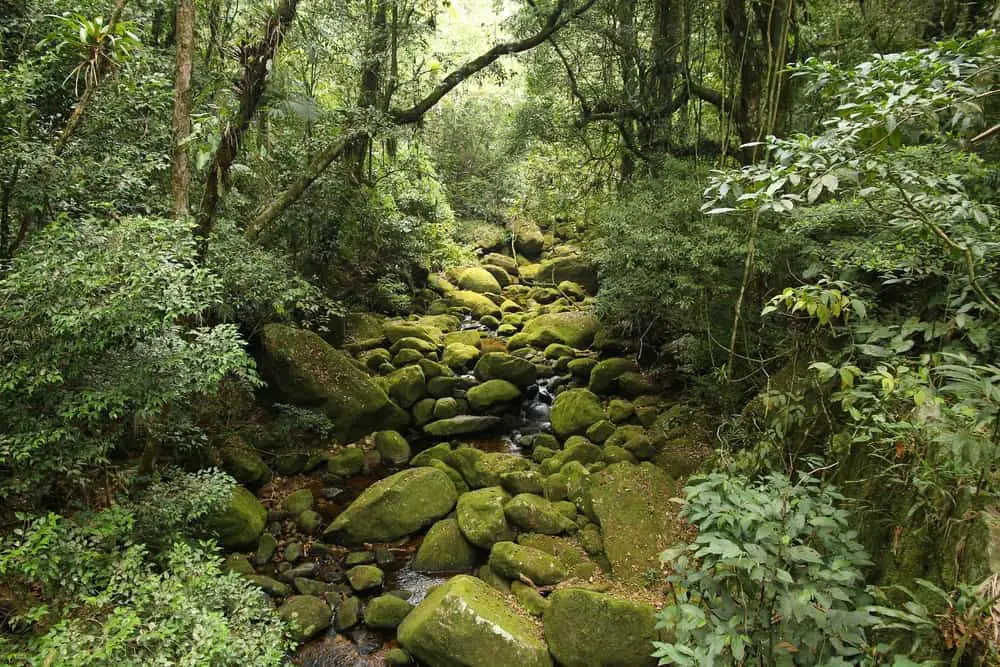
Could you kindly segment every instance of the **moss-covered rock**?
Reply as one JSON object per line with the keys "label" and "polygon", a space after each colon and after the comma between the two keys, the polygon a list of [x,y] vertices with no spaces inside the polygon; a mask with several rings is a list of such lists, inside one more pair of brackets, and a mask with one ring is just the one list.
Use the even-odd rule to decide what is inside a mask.
{"label": "moss-covered rock", "polygon": [[550,585],[558,583],[567,577],[568,573],[566,568],[561,561],[545,552],[509,541],[503,541],[493,545],[490,555],[489,564],[494,571],[511,580],[520,580],[527,579],[536,585]]}
{"label": "moss-covered rock", "polygon": [[334,477],[345,478],[354,476],[360,474],[365,469],[365,463],[364,452],[359,447],[351,446],[342,449],[327,458],[327,472]]}
{"label": "moss-covered rock", "polygon": [[489,416],[461,415],[447,419],[437,420],[423,426],[424,433],[436,437],[447,438],[462,435],[484,432],[496,427],[501,421],[499,417]]}
{"label": "moss-covered rock", "polygon": [[657,385],[651,380],[639,372],[624,372],[617,378],[618,390],[621,394],[627,397],[634,398],[647,394],[655,393],[658,389]]}
{"label": "moss-covered rock", "polygon": [[482,258],[483,264],[496,266],[501,268],[509,274],[515,276],[519,274],[517,261],[512,257],[497,253],[489,253]]}
{"label": "moss-covered rock", "polygon": [[277,539],[269,532],[263,532],[258,541],[255,553],[255,563],[258,565],[263,565],[269,562],[273,557],[277,550]]}
{"label": "moss-covered rock", "polygon": [[451,451],[451,445],[448,443],[439,443],[420,452],[411,459],[410,465],[415,467],[428,465],[431,460],[437,460],[446,461],[447,458]]}
{"label": "moss-covered rock", "polygon": [[650,657],[652,641],[659,639],[656,629],[656,611],[651,605],[617,598],[601,593],[578,588],[568,588],[553,592],[548,598],[549,604],[544,614],[544,634],[552,653],[560,665],[567,667],[651,667],[657,664],[656,658]]}
{"label": "moss-covered rock", "polygon": [[[414,424],[419,427],[424,425],[434,419],[433,413],[437,401],[433,397],[429,397],[420,400],[413,406],[411,410],[413,417]],[[428,383],[428,391],[430,388],[430,383]]]}
{"label": "moss-covered rock", "polygon": [[367,626],[371,628],[382,629],[394,629],[403,621],[413,608],[410,603],[394,595],[386,594],[374,598],[367,603],[364,612],[364,619]]}
{"label": "moss-covered rock", "polygon": [[562,294],[574,301],[580,301],[586,298],[587,292],[585,288],[578,283],[567,280],[564,280],[557,285],[557,290]]}
{"label": "moss-covered rock", "polygon": [[468,390],[467,399],[472,409],[479,411],[487,410],[496,405],[508,403],[518,400],[522,395],[517,386],[505,380],[496,379],[487,381]]}
{"label": "moss-covered rock", "polygon": [[[507,474],[514,472],[526,471],[531,467],[531,463],[523,457],[503,452],[484,453],[475,460],[471,475],[467,479],[473,488],[501,485],[503,477]],[[468,474],[463,470],[463,475]]]}
{"label": "moss-covered rock", "polygon": [[430,325],[407,321],[396,320],[385,323],[383,328],[386,336],[390,341],[393,344],[404,338],[420,338],[436,345],[441,340],[443,333],[440,328]]}
{"label": "moss-covered rock", "polygon": [[561,437],[566,437],[577,434],[583,434],[591,426],[604,418],[604,413],[599,398],[593,393],[585,389],[571,389],[559,394],[553,403],[551,414],[551,424],[555,433]]}
{"label": "moss-covered rock", "polygon": [[537,589],[520,581],[514,581],[511,585],[511,591],[517,600],[519,605],[534,616],[539,617],[543,615],[549,604],[548,600],[541,595]]}
{"label": "moss-covered rock", "polygon": [[544,248],[544,237],[540,229],[536,223],[526,220],[517,220],[511,223],[511,231],[516,252],[530,259],[535,259],[539,258]]}
{"label": "moss-covered rock", "polygon": [[226,570],[240,574],[247,575],[254,575],[255,571],[247,556],[241,553],[234,553],[227,556],[224,563]]}
{"label": "moss-covered rock", "polygon": [[459,412],[459,401],[451,396],[437,399],[434,405],[433,414],[433,419],[448,419],[457,416]]}
{"label": "moss-covered rock", "polygon": [[576,530],[576,525],[565,516],[547,500],[537,495],[526,493],[522,493],[511,499],[504,507],[504,512],[508,521],[525,531],[553,535]]}
{"label": "moss-covered rock", "polygon": [[351,596],[342,601],[337,608],[334,623],[334,628],[338,631],[344,631],[356,625],[360,621],[361,603],[359,598],[355,596]]}
{"label": "moss-covered rock", "polygon": [[290,493],[282,500],[282,509],[288,513],[296,516],[305,511],[312,509],[314,498],[312,491],[308,488],[301,488]]}
{"label": "moss-covered rock", "polygon": [[554,343],[547,346],[544,350],[544,355],[546,359],[554,360],[566,357],[570,358],[575,357],[575,350],[570,346],[559,343]]}
{"label": "moss-covered rock", "polygon": [[234,443],[228,445],[221,450],[222,468],[239,483],[251,489],[258,489],[271,479],[272,473],[270,469],[256,451],[240,443]]}
{"label": "moss-covered rock", "polygon": [[439,376],[429,380],[426,386],[427,392],[431,397],[440,398],[448,396],[458,389],[463,386],[464,380],[458,377]]}
{"label": "moss-covered rock", "polygon": [[598,280],[597,266],[590,261],[580,256],[566,256],[553,258],[542,262],[535,280],[557,284],[568,281],[579,284],[591,294],[597,294]]}
{"label": "moss-covered rock", "polygon": [[584,357],[569,361],[566,367],[576,380],[586,381],[589,377],[592,370],[597,364],[597,360],[591,357]]}
{"label": "moss-covered rock", "polygon": [[469,491],[469,486],[460,472],[450,466],[442,460],[432,459],[427,465],[442,471],[449,476],[455,486],[457,493],[460,495]]}
{"label": "moss-covered rock", "polygon": [[444,345],[446,346],[458,343],[478,348],[480,348],[482,343],[482,333],[475,329],[469,329],[446,334],[444,338]]}
{"label": "moss-covered rock", "polygon": [[497,304],[487,297],[476,292],[464,290],[459,290],[449,294],[448,297],[453,306],[467,308],[475,317],[480,318],[490,315],[498,317],[502,314]]}
{"label": "moss-covered rock", "polygon": [[613,357],[601,361],[595,365],[591,372],[588,387],[593,392],[599,394],[606,394],[611,393],[617,388],[618,378],[625,373],[638,372],[639,368],[633,359]]}
{"label": "moss-covered rock", "polygon": [[414,350],[418,352],[422,355],[437,352],[438,346],[436,342],[431,342],[423,338],[415,337],[404,337],[393,343],[390,349],[390,353],[394,355],[405,349]]}
{"label": "moss-covered rock", "polygon": [[358,358],[369,371],[375,372],[384,364],[391,362],[392,358],[392,354],[387,349],[379,347],[365,351],[358,355]]}
{"label": "moss-covered rock", "polygon": [[593,477],[597,478],[590,491],[594,510],[601,528],[605,549],[615,578],[626,582],[639,583],[647,570],[659,568],[658,555],[680,538],[679,523],[671,509],[674,505],[669,501],[679,493],[675,483],[657,467],[649,463],[635,465],[628,463],[614,463]]}
{"label": "moss-covered rock", "polygon": [[500,482],[504,489],[513,494],[530,493],[541,495],[543,492],[544,476],[539,472],[535,470],[518,470],[504,473],[500,475]]}
{"label": "moss-covered rock", "polygon": [[458,499],[456,516],[459,528],[468,541],[477,546],[489,549],[494,543],[513,539],[514,534],[507,522],[504,511],[504,506],[511,497],[501,487],[488,487],[464,494]]}
{"label": "moss-covered rock", "polygon": [[320,514],[313,510],[308,510],[301,513],[296,520],[296,525],[300,532],[306,535],[313,535],[322,523],[322,518]]}
{"label": "moss-covered rock", "polygon": [[607,414],[608,418],[613,422],[619,424],[624,424],[634,413],[634,405],[629,401],[621,399],[613,399],[608,403]]}
{"label": "moss-covered rock", "polygon": [[275,598],[284,597],[291,594],[292,590],[290,586],[282,582],[267,576],[261,575],[249,575],[245,577],[249,582],[262,590],[268,595]]}
{"label": "moss-covered rock", "polygon": [[586,432],[586,437],[594,443],[603,444],[614,432],[616,427],[610,420],[602,420],[590,426]]}
{"label": "moss-covered rock", "polygon": [[443,332],[453,332],[458,330],[461,326],[461,321],[457,316],[448,313],[426,314],[415,321],[420,326],[430,327]]}
{"label": "moss-covered rock", "polygon": [[618,428],[605,443],[605,447],[612,446],[620,447],[630,452],[638,459],[649,459],[656,453],[651,437],[642,426],[634,425],[626,425]]}
{"label": "moss-covered rock", "polygon": [[412,564],[412,569],[419,572],[459,572],[471,570],[475,566],[476,556],[475,548],[468,541],[462,533],[456,519],[443,519],[432,526],[422,541]]}
{"label": "moss-covered rock", "polygon": [[403,425],[408,421],[408,415],[391,402],[388,396],[345,354],[329,345],[315,333],[281,324],[270,324],[263,327],[260,337],[262,353],[260,361],[261,372],[268,381],[291,402],[301,405],[320,407],[332,420],[335,426],[335,435],[342,440],[353,440],[370,432],[379,426],[392,428]]}
{"label": "moss-covered rock", "polygon": [[440,667],[496,667],[502,665],[516,665],[520,667],[552,667],[552,660],[536,625],[510,608],[501,594],[477,578],[458,575],[435,589],[410,613],[399,627],[397,635],[401,645],[424,664]]}
{"label": "moss-covered rock", "polygon": [[408,366],[393,372],[385,378],[387,392],[394,402],[404,408],[409,408],[426,394],[426,380],[422,369],[418,366]]}
{"label": "moss-covered rock", "polygon": [[369,542],[381,542],[398,539],[414,532],[447,514],[455,505],[457,494],[454,485],[444,472],[428,467],[419,467],[398,472],[370,486],[333,521],[324,533],[324,539],[338,544],[353,545]]}
{"label": "moss-covered rock", "polygon": [[226,505],[206,518],[205,525],[208,531],[215,535],[220,545],[229,549],[239,549],[256,545],[265,525],[267,516],[267,510],[250,491],[238,485],[233,491]]}
{"label": "moss-covered rock", "polygon": [[591,312],[575,311],[568,311],[541,315],[526,323],[520,335],[527,344],[537,348],[542,349],[553,343],[562,343],[574,348],[585,348],[589,346],[600,327],[597,318]]}
{"label": "moss-covered rock", "polygon": [[345,332],[346,338],[352,341],[368,340],[382,338],[384,335],[381,318],[371,313],[363,312],[354,312],[348,314],[345,318]]}
{"label": "moss-covered rock", "polygon": [[384,580],[384,574],[382,570],[376,566],[372,565],[358,565],[349,569],[346,573],[346,577],[352,589],[358,592],[370,591],[381,587]]}
{"label": "moss-covered rock", "polygon": [[298,641],[305,641],[315,636],[330,626],[332,611],[323,599],[310,595],[297,595],[289,598],[278,610],[278,615],[291,625],[291,636]]}
{"label": "moss-covered rock", "polygon": [[380,456],[382,461],[392,466],[397,466],[405,464],[410,458],[411,451],[409,444],[403,436],[397,431],[390,430],[376,432],[374,440],[375,447]]}
{"label": "moss-covered rock", "polygon": [[442,362],[451,369],[460,370],[467,368],[471,363],[479,358],[480,354],[479,348],[463,343],[457,342],[446,345],[442,358]]}
{"label": "moss-covered rock", "polygon": [[534,383],[537,378],[537,368],[529,361],[510,354],[499,352],[491,352],[482,356],[477,363],[474,370],[476,377],[482,381],[498,379],[507,381],[519,387],[526,387]]}
{"label": "moss-covered rock", "polygon": [[458,282],[460,289],[481,294],[500,294],[502,291],[502,287],[495,276],[486,269],[478,267],[471,267],[466,269],[460,274]]}

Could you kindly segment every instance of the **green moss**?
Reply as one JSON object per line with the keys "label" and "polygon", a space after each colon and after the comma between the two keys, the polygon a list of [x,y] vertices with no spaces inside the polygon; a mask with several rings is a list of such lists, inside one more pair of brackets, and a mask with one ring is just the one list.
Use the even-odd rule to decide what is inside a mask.
{"label": "green moss", "polygon": [[598,397],[590,391],[583,389],[572,389],[561,393],[557,396],[553,404],[551,414],[551,424],[555,433],[561,437],[584,433],[590,426],[604,418],[604,413]]}
{"label": "green moss", "polygon": [[540,550],[525,546],[509,541],[497,542],[492,548],[489,560],[489,565],[494,571],[511,580],[520,580],[525,577],[535,585],[550,585],[558,583],[567,577],[568,571],[560,560]]}
{"label": "green moss", "polygon": [[412,458],[410,463],[413,467],[428,465],[432,459],[437,459],[442,461],[446,460],[451,451],[451,445],[448,443],[439,443],[417,454]]}
{"label": "green moss", "polygon": [[486,269],[477,267],[470,267],[461,272],[458,280],[458,284],[461,290],[465,290],[481,294],[491,293],[499,295],[502,291],[502,287],[495,276]]}
{"label": "green moss", "polygon": [[657,660],[650,656],[653,641],[657,639],[655,610],[651,605],[616,598],[600,593],[578,588],[569,588],[553,592],[549,597],[549,604],[544,616],[544,631],[550,650],[560,664],[566,667],[640,667],[657,665]]}
{"label": "green moss", "polygon": [[393,595],[385,594],[372,599],[367,604],[364,611],[364,619],[367,626],[371,628],[382,629],[394,629],[403,621],[413,608],[410,603]]}
{"label": "green moss", "polygon": [[468,541],[477,546],[487,548],[498,542],[513,539],[513,532],[507,522],[503,507],[511,497],[501,487],[489,487],[463,494],[458,500],[456,516],[460,529]]}
{"label": "green moss", "polygon": [[497,426],[500,422],[499,417],[487,416],[460,415],[455,417],[435,421],[425,425],[422,429],[426,434],[437,437],[445,438],[482,432],[487,431]]}
{"label": "green moss", "polygon": [[418,366],[408,366],[392,372],[385,380],[388,395],[400,406],[408,409],[426,394],[426,380],[422,369]]}
{"label": "green moss", "polygon": [[521,398],[521,391],[513,383],[500,379],[491,379],[468,390],[467,397],[470,406],[475,410],[486,410],[496,405],[513,402]]}
{"label": "green moss", "polygon": [[678,494],[677,485],[658,468],[648,463],[637,465],[626,463],[614,463],[596,475],[596,479],[590,491],[594,511],[600,525],[605,549],[615,578],[628,582],[640,583],[645,571],[658,568],[660,553],[680,538],[679,522],[670,510],[673,506],[670,500]]}
{"label": "green moss", "polygon": [[367,591],[381,587],[384,579],[384,572],[379,568],[372,565],[359,565],[349,569],[346,573],[347,579],[352,589],[359,592]]}
{"label": "green moss", "polygon": [[537,369],[534,364],[524,359],[503,352],[492,352],[484,355],[477,363],[474,370],[476,377],[482,381],[498,379],[507,381],[519,387],[526,387],[534,383],[537,378]]}
{"label": "green moss", "polygon": [[550,602],[539,593],[537,589],[520,581],[514,581],[511,585],[512,592],[520,605],[527,611],[534,616],[539,617],[543,615]]}
{"label": "green moss", "polygon": [[409,444],[406,440],[399,432],[390,430],[391,431],[380,431],[375,434],[374,443],[377,451],[381,457],[382,461],[390,465],[397,466],[405,464],[409,460],[411,451]]}
{"label": "green moss", "polygon": [[337,437],[344,441],[356,439],[381,426],[395,427],[406,423],[408,416],[392,403],[384,391],[374,384],[366,374],[354,365],[353,360],[324,341],[315,333],[280,324],[271,324],[263,327],[260,338],[263,352],[260,365],[263,376],[294,403],[321,407],[335,424]]}
{"label": "green moss", "polygon": [[633,359],[614,357],[598,362],[591,371],[588,387],[591,391],[600,394],[612,393],[616,389],[618,379],[621,375],[631,372],[638,372],[638,366]]}
{"label": "green moss", "polygon": [[576,526],[571,520],[567,518],[547,500],[539,496],[527,493],[523,493],[516,496],[507,503],[504,508],[505,516],[509,522],[526,531],[553,535],[575,530]]}
{"label": "green moss", "polygon": [[600,327],[598,320],[592,313],[580,311],[569,311],[558,313],[552,313],[538,316],[527,323],[519,336],[523,336],[523,340],[528,344],[538,348],[544,348],[553,343],[562,343],[574,348],[586,348],[591,344],[597,331]]}
{"label": "green moss", "polygon": [[229,549],[239,549],[255,545],[263,530],[267,515],[266,509],[252,493],[242,486],[237,486],[225,507],[206,518],[206,528],[216,536],[220,545]]}
{"label": "green moss", "polygon": [[596,294],[598,286],[597,266],[581,256],[567,256],[559,257],[544,261],[540,266],[536,280],[548,282],[554,284],[558,284],[564,281],[569,281],[579,284],[591,294]]}
{"label": "green moss", "polygon": [[286,496],[282,502],[282,509],[290,514],[297,515],[312,508],[314,501],[313,492],[308,488],[303,488],[294,491]]}
{"label": "green moss", "polygon": [[328,605],[321,598],[309,595],[300,595],[289,598],[278,610],[278,615],[291,625],[291,634],[294,639],[301,642],[315,636],[329,627],[332,613]]}
{"label": "green moss", "polygon": [[476,559],[476,551],[462,533],[456,519],[443,519],[432,526],[422,541],[412,564],[414,570],[420,572],[457,572],[468,571],[474,567]]}
{"label": "green moss", "polygon": [[475,346],[459,342],[456,342],[446,345],[442,358],[442,362],[451,369],[460,370],[465,368],[480,356],[480,350]]}
{"label": "green moss", "polygon": [[455,505],[457,493],[453,483],[444,472],[428,467],[417,467],[396,473],[370,486],[333,521],[324,533],[324,539],[331,542],[347,545],[394,540],[412,533],[447,514]]}
{"label": "green moss", "polygon": [[346,478],[360,474],[365,469],[365,463],[364,452],[358,447],[351,446],[342,449],[329,457],[327,460],[327,470],[330,475],[341,478]]}
{"label": "green moss", "polygon": [[502,314],[497,304],[487,297],[481,294],[472,291],[462,290],[458,290],[447,295],[451,304],[458,307],[467,308],[475,317],[480,318],[489,315],[500,317]]}
{"label": "green moss", "polygon": [[338,631],[343,631],[352,627],[358,623],[360,619],[361,603],[360,599],[354,595],[345,599],[337,608],[334,623],[334,628]]}
{"label": "green moss", "polygon": [[479,579],[467,576],[457,576],[435,589],[412,611],[398,628],[398,640],[403,647],[424,664],[440,667],[454,667],[515,665],[519,667],[551,667],[552,660],[535,624],[518,614],[507,605],[503,596]]}
{"label": "green moss", "polygon": [[539,471],[531,470],[523,470],[521,471],[514,471],[501,474],[500,479],[501,485],[512,494],[531,493],[539,495],[543,493],[543,488],[544,478]]}

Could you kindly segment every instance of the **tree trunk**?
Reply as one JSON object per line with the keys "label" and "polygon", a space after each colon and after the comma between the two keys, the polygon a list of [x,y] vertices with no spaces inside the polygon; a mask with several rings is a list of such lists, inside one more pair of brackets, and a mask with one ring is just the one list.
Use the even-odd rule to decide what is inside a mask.
{"label": "tree trunk", "polygon": [[[359,105],[363,110],[374,111],[384,111],[381,92],[382,74],[386,52],[388,47],[387,12],[386,0],[376,0],[371,23],[372,27],[371,41],[368,45],[365,66],[361,75]],[[365,168],[371,149],[371,138],[367,133],[356,139],[349,149],[347,160],[350,166],[349,172],[353,181],[358,184],[365,181]]]}
{"label": "tree trunk", "polygon": [[194,0],[178,0],[175,24],[176,46],[173,114],[172,119],[172,148],[171,152],[172,170],[171,182],[173,195],[173,214],[175,218],[182,218],[188,214],[189,204],[190,167],[185,143],[191,133],[191,82],[193,65],[196,12]]}
{"label": "tree trunk", "polygon": [[238,153],[240,143],[255,115],[265,92],[270,65],[294,19],[298,0],[282,0],[267,20],[263,36],[259,41],[251,43],[244,42],[240,48],[240,59],[242,66],[241,78],[237,86],[239,106],[234,118],[229,119],[224,128],[208,174],[199,212],[196,219],[195,235],[199,240],[199,257],[204,260],[222,196],[222,188],[228,177],[229,171]]}

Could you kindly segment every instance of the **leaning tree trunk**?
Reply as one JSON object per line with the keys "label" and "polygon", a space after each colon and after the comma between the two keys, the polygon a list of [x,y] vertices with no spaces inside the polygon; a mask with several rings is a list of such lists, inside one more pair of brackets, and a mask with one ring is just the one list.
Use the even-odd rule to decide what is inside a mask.
{"label": "leaning tree trunk", "polygon": [[176,47],[175,64],[174,96],[172,122],[172,145],[171,154],[172,170],[171,181],[173,197],[173,213],[175,218],[181,218],[187,215],[189,207],[190,167],[185,143],[191,134],[191,122],[190,111],[196,13],[194,0],[178,0],[175,24]]}
{"label": "leaning tree trunk", "polygon": [[258,42],[244,43],[240,48],[240,59],[242,66],[242,73],[236,89],[239,99],[239,106],[235,116],[226,123],[208,173],[199,211],[196,220],[195,234],[199,241],[199,257],[203,261],[207,253],[207,245],[214,226],[222,196],[223,186],[228,178],[229,171],[238,153],[240,143],[256,114],[266,89],[268,72],[278,50],[294,19],[298,0],[282,0],[268,19],[262,37]]}

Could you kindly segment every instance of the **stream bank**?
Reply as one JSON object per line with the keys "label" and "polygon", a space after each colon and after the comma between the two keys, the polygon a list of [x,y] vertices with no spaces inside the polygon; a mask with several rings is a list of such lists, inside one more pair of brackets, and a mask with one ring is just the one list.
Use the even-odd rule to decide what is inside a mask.
{"label": "stream bank", "polygon": [[338,350],[314,333],[280,324],[266,325],[260,336],[260,368],[278,400],[328,417],[340,446],[273,452],[266,462],[254,447],[238,443],[227,450],[226,468],[257,494],[240,492],[214,523],[222,544],[232,551],[226,565],[255,581],[294,625],[301,645],[294,662],[304,665],[422,664],[427,665],[650,665],[656,611],[665,602],[652,592],[663,573],[657,555],[687,534],[671,509],[685,477],[708,455],[707,439],[685,411],[642,373],[626,342],[608,337],[593,313],[596,271],[578,252],[558,247],[537,264],[495,253],[484,256],[480,264],[432,276],[424,311],[406,320],[386,320],[360,312],[347,317],[347,343]]}

